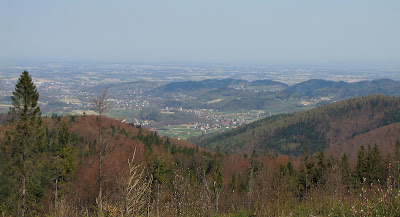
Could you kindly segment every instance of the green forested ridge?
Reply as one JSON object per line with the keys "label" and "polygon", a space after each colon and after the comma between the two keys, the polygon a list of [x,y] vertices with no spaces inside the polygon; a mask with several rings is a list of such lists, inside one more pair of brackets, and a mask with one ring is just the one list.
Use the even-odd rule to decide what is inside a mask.
{"label": "green forested ridge", "polygon": [[194,92],[208,91],[211,89],[218,89],[223,87],[227,87],[230,85],[243,83],[247,82],[245,80],[227,79],[218,80],[214,79],[206,79],[208,80],[198,81],[173,82],[165,85],[161,87],[156,88],[151,91],[152,94],[159,94],[172,93],[187,92],[196,93]]}
{"label": "green forested ridge", "polygon": [[266,118],[224,133],[204,135],[191,141],[201,146],[209,149],[216,150],[217,146],[224,152],[229,152],[246,151],[249,145],[257,149],[266,148],[280,153],[300,155],[307,146],[312,153],[327,148],[329,145],[339,143],[356,136],[390,124],[400,122],[400,116],[398,112],[400,108],[400,98],[396,97],[389,97],[381,95],[374,95],[359,98],[349,99],[310,110],[291,114],[284,114]]}
{"label": "green forested ridge", "polygon": [[257,80],[253,81],[248,85],[253,86],[260,86],[275,85],[287,86],[287,85],[281,82],[270,80],[264,79],[266,80]]}
{"label": "green forested ridge", "polygon": [[338,100],[363,96],[375,94],[381,94],[393,96],[397,96],[400,95],[400,82],[388,79],[382,79],[367,81],[363,81],[351,83],[341,82],[343,81],[336,82],[317,79],[313,79],[307,81],[296,84],[282,91],[282,96],[287,97],[307,97],[311,98],[326,97],[330,97],[334,100]]}
{"label": "green forested ridge", "polygon": [[280,82],[268,80],[259,80],[251,82],[245,80],[233,79],[205,79],[207,80],[196,81],[173,82],[160,87],[158,87],[150,91],[151,94],[157,95],[174,94],[181,93],[196,96],[198,96],[207,92],[212,91],[219,89],[224,89],[228,88],[232,86],[240,86],[244,87],[249,86],[278,86],[282,88],[286,88],[288,86],[285,84]]}

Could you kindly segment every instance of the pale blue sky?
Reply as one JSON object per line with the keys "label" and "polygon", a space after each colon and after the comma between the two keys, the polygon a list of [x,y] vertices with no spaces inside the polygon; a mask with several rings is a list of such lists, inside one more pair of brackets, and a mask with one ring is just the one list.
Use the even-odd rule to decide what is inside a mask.
{"label": "pale blue sky", "polygon": [[317,64],[355,63],[400,64],[400,0],[394,0],[278,0],[274,1],[248,0],[141,0],[112,1],[92,0],[47,0],[22,1],[18,0],[0,0],[0,60],[17,59],[22,58],[38,60],[56,60],[60,61],[83,60],[118,62],[143,62],[216,63],[229,63],[290,64],[294,63]]}

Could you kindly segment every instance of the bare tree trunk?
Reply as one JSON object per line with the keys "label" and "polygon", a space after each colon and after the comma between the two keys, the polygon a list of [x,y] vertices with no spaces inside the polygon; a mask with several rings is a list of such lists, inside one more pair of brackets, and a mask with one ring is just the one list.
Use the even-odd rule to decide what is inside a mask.
{"label": "bare tree trunk", "polygon": [[125,205],[123,216],[144,216],[146,212],[146,206],[148,207],[148,202],[152,180],[152,176],[150,179],[146,180],[145,173],[141,165],[135,165],[133,163],[136,151],[135,150],[131,161],[128,160],[129,170],[129,175],[126,183],[125,190],[125,196],[124,207]]}
{"label": "bare tree trunk", "polygon": [[305,183],[305,198],[307,198],[308,192],[308,175],[307,166],[306,164],[305,173],[306,173],[306,177],[304,178],[306,178]]}
{"label": "bare tree trunk", "polygon": [[55,186],[54,204],[54,209],[56,214],[57,212],[57,207],[58,191],[58,177],[59,179],[58,172],[59,159],[57,155],[56,162],[56,171]]}
{"label": "bare tree trunk", "polygon": [[201,196],[200,196],[202,203],[202,209],[200,210],[204,211],[201,213],[204,215],[209,214],[212,209],[212,205],[210,201],[211,201],[210,194],[210,189],[208,185],[207,179],[205,177],[205,170],[203,170],[203,174],[201,192]]}
{"label": "bare tree trunk", "polygon": [[99,176],[98,178],[99,182],[99,186],[98,205],[98,216],[102,216],[103,212],[102,203],[102,186],[103,182],[102,177],[102,171],[103,151],[103,141],[102,122],[101,123],[102,114],[100,108],[99,109],[98,125],[99,135],[99,154]]}
{"label": "bare tree trunk", "polygon": [[160,194],[159,190],[160,186],[159,188],[160,184],[158,182],[157,184],[157,199],[156,212],[158,217],[159,215],[159,200]]}
{"label": "bare tree trunk", "polygon": [[[253,181],[253,177],[255,166],[255,155],[254,157],[253,155],[251,165],[251,169],[249,179],[248,189],[249,187],[248,196],[247,205],[247,209],[250,210],[250,208],[252,201],[252,195]],[[254,155],[254,153],[252,154]]]}
{"label": "bare tree trunk", "polygon": [[[99,196],[98,200],[99,216],[102,216],[102,210],[103,212],[102,205],[102,153],[100,152],[102,152],[100,149],[99,158]],[[101,136],[100,137],[101,139]],[[100,146],[101,148],[101,145]]]}
{"label": "bare tree trunk", "polygon": [[21,203],[21,217],[24,217],[26,212],[26,180],[25,175],[22,179],[22,186]]}
{"label": "bare tree trunk", "polygon": [[219,197],[219,192],[216,190],[215,194],[216,192],[216,212],[218,215],[219,209],[218,211]]}
{"label": "bare tree trunk", "polygon": [[54,201],[54,205],[55,213],[57,213],[57,204],[58,190],[58,175],[55,181],[55,194],[54,199],[55,197]]}
{"label": "bare tree trunk", "polygon": [[22,155],[23,160],[23,164],[22,179],[21,199],[21,211],[20,216],[23,217],[25,216],[26,210],[26,150],[23,151],[23,157]]}
{"label": "bare tree trunk", "polygon": [[103,135],[102,116],[103,112],[107,109],[107,98],[106,100],[107,91],[104,91],[103,94],[96,99],[93,99],[93,104],[94,106],[97,110],[99,115],[98,116],[98,121],[99,141],[99,145],[98,149],[99,153],[99,186],[98,207],[98,216],[102,216],[103,212],[102,205],[102,199],[103,201],[102,194],[102,190],[103,180],[102,178],[103,174],[102,168],[103,154],[105,154],[105,150],[108,146],[104,147]]}

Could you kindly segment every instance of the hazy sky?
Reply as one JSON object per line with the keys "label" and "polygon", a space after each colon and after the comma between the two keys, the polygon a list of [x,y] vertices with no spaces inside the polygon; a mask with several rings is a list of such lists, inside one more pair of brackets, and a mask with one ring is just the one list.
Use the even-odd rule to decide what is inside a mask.
{"label": "hazy sky", "polygon": [[43,60],[87,60],[117,62],[167,62],[171,61],[183,63],[253,63],[270,64],[301,63],[314,64],[349,63],[353,62],[362,63],[393,64],[400,63],[400,0],[394,0],[274,0],[149,0],[116,0],[112,1],[100,0],[37,0],[31,1],[9,0],[0,0],[0,59],[4,60],[21,58]]}

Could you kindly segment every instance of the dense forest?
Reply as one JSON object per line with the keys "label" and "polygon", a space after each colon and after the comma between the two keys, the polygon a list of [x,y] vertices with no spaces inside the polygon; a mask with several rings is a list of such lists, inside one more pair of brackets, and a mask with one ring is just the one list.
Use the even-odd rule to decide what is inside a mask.
{"label": "dense forest", "polygon": [[[144,128],[105,117],[107,110],[107,101],[105,93],[92,101],[97,115],[42,117],[38,103],[39,94],[28,72],[23,72],[17,83],[12,99],[13,105],[8,115],[1,116],[0,137],[0,213],[4,216],[202,216],[306,216],[310,215],[329,216],[400,216],[400,142],[391,142],[386,146],[390,155],[382,154],[382,144],[357,146],[355,159],[351,160],[348,154],[330,155],[323,151],[315,151],[312,146],[304,146],[302,153],[294,152],[290,155],[279,154],[252,146],[249,154],[237,153],[230,154],[223,151],[223,146],[217,146],[214,152],[180,141],[162,137]],[[366,126],[375,127],[388,126],[396,120],[398,112],[391,109],[398,105],[398,99],[379,96],[372,96],[367,98],[348,100],[313,111],[314,117],[328,118],[330,114],[336,114],[333,119],[349,114],[333,127],[337,133],[352,134],[367,131]],[[351,132],[347,132],[353,111],[367,114],[367,123]],[[310,121],[309,113],[298,113],[290,116],[281,115],[263,121],[280,121],[284,123],[294,120]],[[302,124],[291,131],[305,129]],[[302,135],[314,134],[308,129]],[[379,138],[384,133],[373,135]],[[319,140],[309,140],[313,143]]]}

